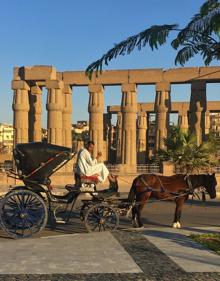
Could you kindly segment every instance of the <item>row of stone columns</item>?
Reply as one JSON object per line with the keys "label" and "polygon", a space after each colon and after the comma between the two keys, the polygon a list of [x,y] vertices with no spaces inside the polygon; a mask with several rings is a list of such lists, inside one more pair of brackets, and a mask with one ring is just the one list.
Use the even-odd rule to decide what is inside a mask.
{"label": "row of stone columns", "polygon": [[[143,112],[139,114],[137,120],[137,92],[135,84],[122,84],[122,93],[121,112],[118,113],[117,129],[117,163],[121,164],[121,170],[132,171],[136,171],[137,156],[143,164],[146,156],[146,138],[147,124],[146,113]],[[13,107],[14,113],[15,141],[17,143],[32,141],[41,141],[42,87],[38,83],[28,85],[27,81],[15,80],[11,83],[14,90],[14,96]],[[72,91],[71,87],[58,80],[48,80],[45,84],[48,91],[46,108],[48,112],[48,142],[59,145],[63,145],[68,147],[72,146],[71,126],[72,112]],[[179,125],[185,131],[187,131],[190,123],[190,130],[196,132],[198,145],[204,137],[202,127],[205,122],[205,129],[207,134],[209,114],[206,110],[205,82],[196,82],[192,82],[192,88],[189,123],[187,110],[183,109],[180,113],[179,118]],[[95,146],[94,157],[100,151],[105,150],[103,117],[104,111],[104,90],[103,85],[97,84],[92,84],[88,86],[89,96],[89,102],[88,106],[90,130],[90,139],[95,142]],[[169,127],[169,113],[171,110],[170,83],[163,81],[156,84],[155,112],[156,114],[156,136],[155,147],[156,151],[164,147],[164,138],[167,138]],[[136,125],[138,130],[136,131]]]}
{"label": "row of stone columns", "polygon": [[[14,137],[15,143],[25,143],[31,141],[41,141],[42,137],[41,129],[42,127],[41,121],[42,111],[42,88],[36,84],[37,85],[28,85],[25,81],[14,80],[12,83],[12,87],[14,91],[13,107],[14,113],[14,123],[15,135]],[[54,80],[48,80],[46,83],[46,87],[48,91],[46,107],[48,114],[47,122],[48,136],[48,142],[53,144],[66,146],[67,147],[72,147],[72,134],[71,129],[72,125],[72,88],[68,85],[64,85],[62,81]]]}

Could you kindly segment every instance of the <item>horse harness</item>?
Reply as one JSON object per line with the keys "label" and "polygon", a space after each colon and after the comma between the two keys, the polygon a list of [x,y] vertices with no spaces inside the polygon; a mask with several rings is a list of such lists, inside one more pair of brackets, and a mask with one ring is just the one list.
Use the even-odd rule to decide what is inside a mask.
{"label": "horse harness", "polygon": [[201,197],[200,199],[199,193],[202,193],[202,201],[205,201],[206,200],[205,195],[206,192],[205,187],[201,186],[199,189],[201,190],[197,192],[196,192],[192,185],[192,183],[190,179],[190,176],[188,175],[186,175],[184,179],[185,179],[189,188],[189,194],[192,195],[192,199],[193,201],[194,197],[197,197],[200,201]]}
{"label": "horse harness", "polygon": [[189,176],[186,175],[184,179],[185,180],[186,180],[188,188],[184,193],[175,192],[171,192],[167,190],[166,189],[163,185],[161,180],[158,176],[154,174],[154,175],[158,181],[160,185],[160,189],[157,189],[149,186],[149,185],[142,177],[140,178],[143,184],[145,185],[146,189],[144,191],[140,192],[140,194],[150,192],[159,192],[163,193],[167,192],[172,195],[173,195],[174,198],[178,198],[178,197],[186,195],[190,195],[190,194],[194,196],[196,195],[198,198],[198,194],[194,192],[193,186]]}

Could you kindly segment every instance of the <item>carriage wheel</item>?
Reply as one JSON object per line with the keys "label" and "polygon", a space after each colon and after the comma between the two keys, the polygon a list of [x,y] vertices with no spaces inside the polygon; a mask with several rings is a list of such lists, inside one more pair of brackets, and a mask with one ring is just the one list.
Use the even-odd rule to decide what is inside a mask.
{"label": "carriage wheel", "polygon": [[0,209],[0,224],[2,228],[10,237],[15,238],[22,238],[29,237],[41,231],[46,225],[48,217],[47,209],[43,199],[35,193],[31,191],[23,189],[24,190],[15,190],[7,194],[1,202]]}
{"label": "carriage wheel", "polygon": [[84,218],[85,226],[88,232],[92,232],[109,231],[116,230],[119,224],[119,217],[116,211],[111,207],[105,204],[101,203],[99,204],[93,205],[93,206],[89,208],[85,215],[85,220]]}

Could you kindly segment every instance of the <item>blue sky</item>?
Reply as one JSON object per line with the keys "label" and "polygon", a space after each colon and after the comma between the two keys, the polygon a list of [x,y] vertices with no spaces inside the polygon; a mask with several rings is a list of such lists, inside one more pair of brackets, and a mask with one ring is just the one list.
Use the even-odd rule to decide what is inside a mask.
{"label": "blue sky", "polygon": [[[12,112],[11,108],[12,94],[10,87],[14,66],[35,65],[54,65],[59,71],[70,70],[84,70],[88,65],[99,57],[116,43],[154,24],[178,23],[182,26],[196,13],[204,0],[187,0],[183,1],[177,0],[110,0],[61,0],[0,0],[1,7],[0,12],[0,36],[1,40],[0,49],[0,122],[12,122]],[[168,68],[175,67],[174,63],[175,51],[168,45],[156,51],[152,52],[147,48],[128,56],[120,57],[110,63],[108,69],[147,68]],[[73,121],[88,118],[87,110],[88,94],[86,88],[78,88],[73,90]],[[120,104],[120,87],[107,87],[105,93],[105,104]],[[172,88],[172,100],[189,100],[189,86],[174,86]],[[154,101],[154,88],[151,86],[139,87],[138,100],[143,101]],[[220,85],[208,85],[208,99],[213,100],[219,99]],[[204,66],[200,57],[195,57],[185,66]],[[46,110],[43,112],[43,124],[46,125]],[[44,90],[43,100],[45,104],[46,94]],[[212,65],[218,65],[217,61]]]}

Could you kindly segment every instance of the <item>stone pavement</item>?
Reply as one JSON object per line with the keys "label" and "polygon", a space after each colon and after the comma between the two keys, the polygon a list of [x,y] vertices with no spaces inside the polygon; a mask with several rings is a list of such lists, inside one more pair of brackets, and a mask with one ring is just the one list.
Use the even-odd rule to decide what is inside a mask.
{"label": "stone pavement", "polygon": [[220,233],[220,228],[215,227],[211,228],[204,227],[202,228],[192,228],[181,229],[163,228],[151,228],[144,232],[146,238],[176,263],[186,272],[220,272],[220,256],[218,256],[213,252],[206,249],[201,245],[195,242],[188,237],[192,233],[201,233],[211,231]]}
{"label": "stone pavement", "polygon": [[139,231],[132,231],[128,229],[111,233],[72,234],[19,240],[0,239],[0,255],[1,259],[0,268],[0,280],[8,281],[45,280],[43,281],[74,280],[99,280],[101,281],[110,280],[165,281],[193,280],[208,281],[220,280],[220,257],[195,243],[186,236],[190,233],[195,232],[220,231],[220,229],[212,228],[190,228],[182,230],[174,230],[170,228],[152,227]]}

